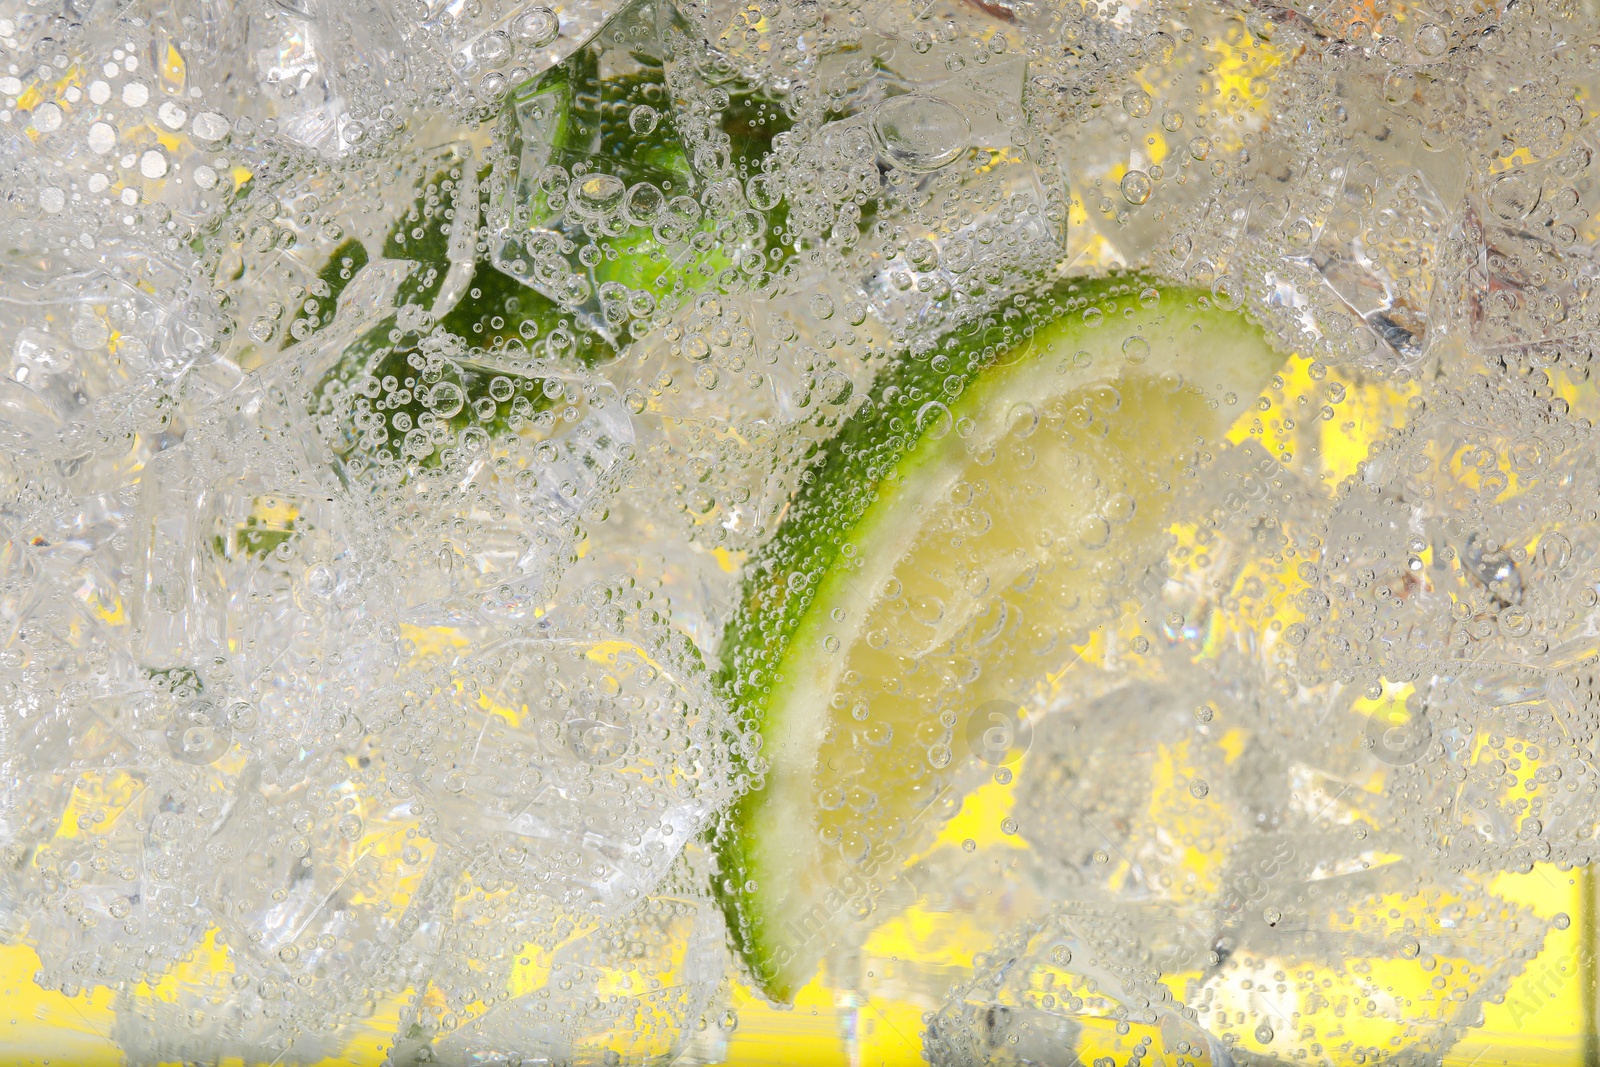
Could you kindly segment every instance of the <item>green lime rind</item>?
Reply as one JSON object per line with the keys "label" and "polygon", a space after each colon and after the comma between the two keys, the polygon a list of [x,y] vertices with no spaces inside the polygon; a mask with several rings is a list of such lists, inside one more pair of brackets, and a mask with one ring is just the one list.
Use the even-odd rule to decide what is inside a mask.
{"label": "green lime rind", "polygon": [[[1187,305],[1186,318],[1199,308],[1207,319],[1238,318],[1236,338],[1243,344],[1270,349],[1258,328],[1241,314],[1213,309],[1207,292],[1167,284],[1152,275],[1129,272],[1092,279],[1070,279],[1013,299],[1003,309],[953,332],[929,354],[903,355],[882,372],[867,397],[808,467],[775,536],[745,571],[742,598],[723,636],[718,686],[747,732],[769,738],[782,709],[774,707],[774,693],[798,646],[807,642],[808,619],[842,595],[843,555],[876,524],[870,514],[889,481],[908,484],[931,449],[918,458],[919,414],[931,403],[945,404],[954,418],[982,403],[983,377],[988,368],[1057,355],[1093,326],[1084,322],[1102,315],[1106,330],[1125,313],[1149,319],[1141,301],[1156,289],[1163,308]],[[788,949],[763,925],[759,882],[753,893],[745,888],[758,873],[753,855],[767,794],[760,789],[764,763],[747,751],[739,769],[754,785],[730,808],[712,835],[720,870],[712,888],[725,916],[731,944],[758,990],[777,1002],[791,1002],[802,977],[786,969]],[[1036,334],[1049,330],[1041,352],[1032,346]]]}

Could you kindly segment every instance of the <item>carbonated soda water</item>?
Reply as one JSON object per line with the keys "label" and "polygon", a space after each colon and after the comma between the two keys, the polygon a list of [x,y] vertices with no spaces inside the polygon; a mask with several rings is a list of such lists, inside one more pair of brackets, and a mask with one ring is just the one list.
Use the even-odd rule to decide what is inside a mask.
{"label": "carbonated soda water", "polygon": [[277,1063],[1157,1065],[1598,1063],[1595,864],[1600,852],[1600,398],[1589,378],[1600,319],[1600,11],[1586,0],[1138,0],[0,0],[0,989],[0,1044],[24,1060]]}

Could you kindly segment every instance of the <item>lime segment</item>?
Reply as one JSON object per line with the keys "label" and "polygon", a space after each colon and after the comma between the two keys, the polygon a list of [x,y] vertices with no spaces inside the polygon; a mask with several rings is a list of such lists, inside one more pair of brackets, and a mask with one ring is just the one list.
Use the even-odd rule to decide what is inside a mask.
{"label": "lime segment", "polygon": [[720,894],[735,946],[764,994],[784,1002],[812,975],[828,947],[874,911],[874,883],[931,836],[963,769],[996,757],[966,726],[1024,718],[1048,705],[1051,684],[1088,633],[1140,597],[1203,458],[1284,360],[1242,314],[1217,309],[1202,293],[1123,276],[1063,285],[1014,307],[1014,317],[978,325],[892,367],[811,470],[775,540],[747,573],[744,601],[723,642],[723,685],[763,742],[747,770],[763,781],[733,809],[719,835]]}

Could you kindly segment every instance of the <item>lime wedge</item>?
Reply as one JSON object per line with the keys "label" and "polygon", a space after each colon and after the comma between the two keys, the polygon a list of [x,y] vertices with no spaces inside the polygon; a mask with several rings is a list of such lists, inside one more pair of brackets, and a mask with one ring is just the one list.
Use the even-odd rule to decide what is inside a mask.
{"label": "lime wedge", "polygon": [[1208,295],[1134,274],[1061,283],[890,367],[807,473],[775,538],[747,570],[742,602],[723,640],[721,681],[730,700],[762,740],[744,766],[754,784],[718,830],[718,891],[734,945],[759,989],[776,1001],[789,1002],[842,930],[871,916],[877,882],[932,837],[962,768],[973,767],[970,723],[1000,707],[1029,712],[1047,700],[1050,677],[1071,661],[1074,643],[1126,606],[1163,553],[1187,483],[1283,359],[1244,315],[1214,307]]}

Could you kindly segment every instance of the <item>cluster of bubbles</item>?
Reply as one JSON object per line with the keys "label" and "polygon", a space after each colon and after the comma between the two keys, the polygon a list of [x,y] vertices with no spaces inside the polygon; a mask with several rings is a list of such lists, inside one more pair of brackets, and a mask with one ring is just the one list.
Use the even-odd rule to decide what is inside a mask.
{"label": "cluster of bubbles", "polygon": [[[897,359],[950,363],[953,330],[1073,316],[1131,366],[1145,359],[1118,316],[1172,297],[1136,285],[1104,306],[1029,302],[1048,282],[1137,266],[1252,316],[1292,355],[1261,397],[1227,394],[1228,433],[1198,407],[1151,434],[1199,436],[1157,471],[1117,458],[1050,478],[1093,505],[1036,552],[1080,577],[1039,586],[1013,639],[1050,683],[1024,686],[1033,750],[999,768],[949,711],[981,660],[911,678],[931,721],[898,734],[863,709],[831,742],[862,785],[829,810],[873,810],[872,775],[908,763],[1014,790],[1001,837],[1031,846],[895,849],[896,884],[873,899],[1012,925],[954,986],[941,968],[895,988],[926,1001],[926,1051],[934,1063],[1031,1063],[1078,1046],[1128,1064],[1444,1052],[1565,924],[1489,891],[1499,872],[1571,871],[1600,859],[1600,504],[1592,389],[1600,23],[1585,4],[1090,2],[1079,0],[415,0],[18,0],[0,14],[0,937],[38,952],[38,984],[68,995],[114,991],[117,1039],[136,1060],[336,1056],[375,1017],[392,1018],[395,1062],[715,1058],[734,974],[705,834],[762,775],[761,738],[713,677],[745,562],[770,542],[815,461]],[[913,588],[884,594],[883,614],[921,615],[915,641],[871,646],[887,679],[985,618],[1010,627],[1002,593],[1032,584],[1027,545],[1009,574],[948,576],[937,610]],[[1076,429],[1140,407],[1134,394],[1049,401],[993,437],[999,447],[1068,467]],[[937,530],[959,540],[1018,504],[961,484]],[[1159,529],[1129,495],[1152,479],[1188,487]],[[859,930],[827,966],[870,991]],[[854,858],[879,855],[843,816],[823,827]],[[1411,969],[1431,1000],[1379,999]]]}

